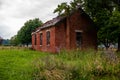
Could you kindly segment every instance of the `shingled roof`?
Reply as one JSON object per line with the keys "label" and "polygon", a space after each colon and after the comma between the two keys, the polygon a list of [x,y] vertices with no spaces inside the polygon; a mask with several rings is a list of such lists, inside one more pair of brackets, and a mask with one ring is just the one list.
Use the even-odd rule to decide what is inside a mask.
{"label": "shingled roof", "polygon": [[[32,33],[32,34],[36,32],[38,32],[42,29],[50,27],[55,25],[66,18],[67,17],[69,16],[58,16],[54,18],[53,19],[46,22],[41,26],[36,29],[35,32]],[[76,8],[79,9],[82,13],[80,14],[85,13],[82,9],[81,7]],[[70,14],[72,14],[76,11],[74,9],[73,12],[72,10]]]}
{"label": "shingled roof", "polygon": [[41,26],[41,29],[55,25],[59,22],[63,20],[64,19],[66,18],[62,16],[57,16],[59,17],[53,18],[53,19],[48,21]]}
{"label": "shingled roof", "polygon": [[66,18],[66,16],[56,16],[58,17],[54,18],[53,19],[46,22],[41,26],[37,28],[36,28],[35,32],[31,33],[34,34],[36,32],[38,32],[42,29],[50,27],[55,25]]}

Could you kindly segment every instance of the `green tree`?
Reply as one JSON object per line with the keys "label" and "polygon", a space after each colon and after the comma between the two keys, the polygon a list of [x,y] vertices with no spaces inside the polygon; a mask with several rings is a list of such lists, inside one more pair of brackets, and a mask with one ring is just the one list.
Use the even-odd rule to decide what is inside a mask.
{"label": "green tree", "polygon": [[15,46],[19,44],[18,40],[17,35],[13,35],[15,36],[11,37],[10,41],[10,45],[11,45]]}
{"label": "green tree", "polygon": [[117,4],[117,1],[113,0],[105,0],[107,1],[101,0],[97,0],[97,2],[93,1],[95,2],[92,3],[93,0],[85,0],[90,2],[88,3],[84,3],[85,6],[84,6],[89,15],[91,16],[96,25],[98,29],[98,34],[97,32],[98,37],[98,41],[103,44],[104,44],[107,49],[109,47],[111,43],[118,43],[118,50],[120,50],[120,38],[119,34],[120,36],[119,32],[120,28],[119,29],[120,25],[117,23],[120,23],[119,17],[119,13],[118,10],[120,10],[120,6],[118,2]]}
{"label": "green tree", "polygon": [[23,27],[19,30],[17,34],[17,38],[20,44],[26,44],[27,45],[31,43],[31,34],[36,28],[41,26],[43,24],[42,21],[41,21],[37,18],[35,18],[35,19],[27,21],[28,22],[25,22]]}
{"label": "green tree", "polygon": [[81,6],[81,8],[85,10],[87,13],[88,15],[89,13],[89,17],[90,15],[93,19],[95,17],[97,13],[96,14],[96,10],[97,12],[102,9],[104,8],[108,9],[112,9],[112,7],[113,5],[111,0],[74,0],[69,3],[71,4],[68,4],[65,2],[58,5],[58,6],[54,11],[54,13],[58,13],[59,15],[62,14],[69,13],[73,10],[77,9],[77,7]]}
{"label": "green tree", "polygon": [[113,11],[113,13],[111,17],[110,16],[109,25],[109,29],[111,30],[110,35],[111,33],[111,37],[114,36],[114,39],[113,40],[117,42],[118,42],[118,51],[120,51],[120,11]]}
{"label": "green tree", "polygon": [[96,15],[93,20],[94,20],[95,23],[98,30],[97,34],[98,40],[98,42],[104,44],[105,47],[108,48],[109,48],[110,44],[114,42],[113,40],[113,36],[112,38],[110,32],[112,31],[110,30],[108,25],[111,14],[112,13],[108,10],[103,9],[99,10],[99,11]]}
{"label": "green tree", "polygon": [[67,4],[67,2],[63,2],[65,3],[62,3],[59,5],[58,6],[54,11],[54,13],[58,13],[60,15],[68,15],[69,14],[71,10],[70,9],[70,5]]}

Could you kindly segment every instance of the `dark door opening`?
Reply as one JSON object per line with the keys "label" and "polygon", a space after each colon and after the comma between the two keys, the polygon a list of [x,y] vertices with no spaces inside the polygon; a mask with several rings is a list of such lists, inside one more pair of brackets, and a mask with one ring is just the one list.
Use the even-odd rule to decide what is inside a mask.
{"label": "dark door opening", "polygon": [[76,46],[77,48],[81,48],[82,44],[82,33],[80,32],[76,32]]}

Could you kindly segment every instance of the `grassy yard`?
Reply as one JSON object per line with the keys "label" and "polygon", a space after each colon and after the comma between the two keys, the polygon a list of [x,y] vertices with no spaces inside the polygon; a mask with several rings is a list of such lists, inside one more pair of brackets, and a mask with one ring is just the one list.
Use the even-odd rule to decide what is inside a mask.
{"label": "grassy yard", "polygon": [[39,52],[27,50],[28,49],[1,49],[0,52],[0,80],[32,80],[32,74],[34,69],[33,68],[33,63],[35,59],[40,58],[46,55],[44,54]]}
{"label": "grassy yard", "polygon": [[69,52],[63,51],[56,55],[40,52],[30,50],[26,49],[12,49],[14,48],[8,49],[3,48],[1,49],[0,50],[0,80],[119,80],[120,78],[120,56],[118,55],[114,57],[109,56],[109,54],[106,55],[105,53],[101,51],[97,52],[92,50],[86,51],[71,51]]}

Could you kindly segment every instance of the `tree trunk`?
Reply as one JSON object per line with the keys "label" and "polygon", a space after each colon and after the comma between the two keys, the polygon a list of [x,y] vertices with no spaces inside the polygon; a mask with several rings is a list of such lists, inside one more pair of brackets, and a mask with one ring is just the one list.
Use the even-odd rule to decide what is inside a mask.
{"label": "tree trunk", "polygon": [[118,40],[118,51],[120,51],[120,35],[119,33]]}
{"label": "tree trunk", "polygon": [[106,48],[106,50],[108,50],[110,46],[110,42],[109,44],[108,40],[107,38],[104,44]]}

